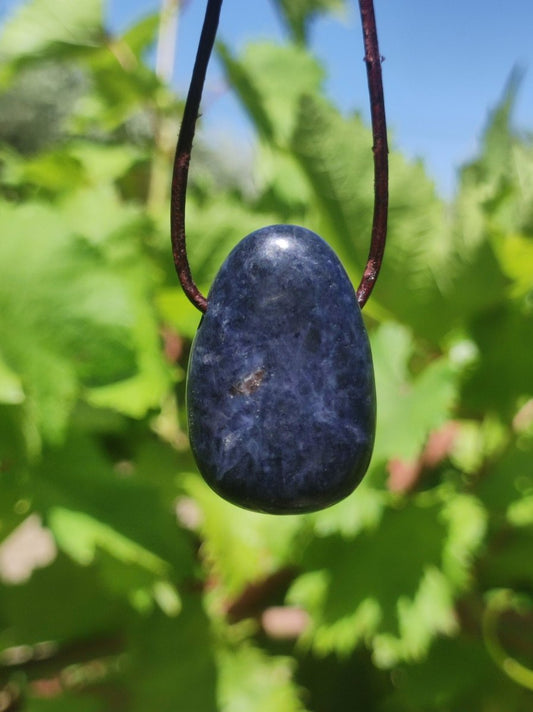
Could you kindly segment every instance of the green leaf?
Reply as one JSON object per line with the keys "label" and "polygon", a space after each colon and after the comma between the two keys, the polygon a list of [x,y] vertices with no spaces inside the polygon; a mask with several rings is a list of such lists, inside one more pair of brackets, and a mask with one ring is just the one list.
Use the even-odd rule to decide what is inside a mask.
{"label": "green leaf", "polygon": [[[171,374],[163,359],[156,315],[147,298],[153,283],[152,267],[142,253],[139,238],[144,225],[136,209],[120,204],[112,188],[102,187],[75,193],[63,202],[61,212],[37,203],[7,208],[2,214],[5,225],[2,256],[5,273],[0,293],[3,312],[0,318],[0,332],[5,334],[4,352],[6,361],[20,376],[27,392],[34,397],[38,413],[45,409],[50,416],[41,422],[46,435],[58,437],[82,384],[87,387],[86,396],[91,403],[140,417],[160,403],[171,382]],[[54,380],[45,375],[44,363],[48,372],[57,374]],[[39,354],[33,347],[39,342]],[[15,297],[23,285],[23,293]]]}
{"label": "green leaf", "polygon": [[533,495],[529,495],[510,505],[507,512],[507,517],[510,523],[514,526],[519,527],[533,525]]}
{"label": "green leaf", "polygon": [[191,340],[194,338],[200,321],[200,316],[198,310],[190,301],[179,285],[172,288],[166,288],[159,291],[156,298],[156,305],[163,321],[175,328],[180,335]]}
{"label": "green leaf", "polygon": [[82,3],[73,3],[68,0],[31,0],[20,5],[13,15],[6,23],[0,36],[0,61],[4,62],[28,55],[34,55],[46,49],[53,43],[63,43],[69,45],[91,45],[101,38],[103,19],[103,0],[88,0]]}
{"label": "green leaf", "polygon": [[202,534],[204,552],[208,566],[221,581],[225,592],[230,595],[238,594],[245,585],[262,579],[280,568],[293,562],[294,556],[293,547],[295,538],[303,524],[302,518],[297,516],[288,516],[281,518],[271,515],[260,514],[235,507],[218,496],[197,476],[190,476],[186,479],[185,488],[198,504],[202,514],[202,522],[200,528]]}
{"label": "green leaf", "polygon": [[122,623],[124,610],[100,586],[93,569],[80,567],[69,561],[66,557],[59,555],[55,562],[46,568],[36,570],[26,583],[13,586],[4,586],[0,592],[0,609],[6,626],[0,642],[5,647],[15,645],[30,645],[44,641],[63,642],[105,631],[114,630]]}
{"label": "green leaf", "polygon": [[457,494],[449,499],[443,509],[442,515],[448,526],[448,535],[443,552],[442,565],[449,582],[458,590],[464,590],[472,583],[471,574],[474,556],[479,552],[484,542],[487,531],[488,520],[487,513],[481,502],[473,496],[462,494]]}
{"label": "green leaf", "polygon": [[8,366],[20,376],[25,392],[34,404],[38,425],[47,437],[58,438],[63,430],[81,383],[88,385],[102,384],[125,378],[135,372],[135,355],[131,331],[133,327],[131,304],[127,283],[113,272],[83,241],[75,239],[55,209],[37,203],[19,206],[4,204],[0,220],[0,228],[4,237],[0,245],[0,333],[4,357]]}
{"label": "green leaf", "polygon": [[[0,141],[13,149],[26,156],[55,145],[56,152],[60,150],[58,143],[64,141],[68,130],[68,120],[86,88],[86,80],[80,68],[73,63],[68,64],[52,60],[46,61],[34,58],[34,62],[16,71],[11,65],[6,65],[3,69],[6,74],[10,71],[15,75],[5,91],[0,91],[0,112],[2,119],[0,126]],[[6,156],[7,152],[2,150],[3,175],[2,180],[6,182],[24,172],[24,163],[15,160],[17,154]],[[0,74],[0,90],[3,88]],[[60,167],[56,167],[56,171],[60,172]],[[0,73],[3,68],[0,62]]]}
{"label": "green leaf", "polygon": [[523,304],[509,304],[483,314],[472,324],[471,335],[476,343],[480,357],[475,367],[471,371],[464,385],[463,399],[467,406],[476,411],[498,412],[509,420],[515,415],[521,397],[531,397],[533,393],[533,380],[531,376],[530,355],[533,351],[533,314],[525,299]]}
{"label": "green leaf", "polygon": [[448,358],[443,356],[432,361],[415,377],[409,375],[409,362],[412,355],[413,344],[408,330],[396,324],[386,323],[371,334],[371,340],[376,379],[378,410],[377,432],[374,456],[375,462],[395,457],[405,459],[413,458],[419,453],[430,431],[443,424],[450,416],[456,397],[456,385],[457,375]]}
{"label": "green leaf", "polygon": [[63,694],[60,696],[47,699],[42,697],[29,697],[26,702],[24,708],[25,712],[70,712],[74,709],[78,712],[100,712],[101,708],[101,704],[99,700],[85,695]]}
{"label": "green leaf", "polygon": [[235,650],[226,649],[220,652],[218,656],[220,677],[218,694],[219,708],[221,712],[280,712],[304,712],[304,707],[292,678],[296,661],[287,657],[270,657],[259,649],[246,644]]}
{"label": "green leaf", "polygon": [[132,663],[128,677],[128,688],[131,692],[131,712],[145,712],[148,708],[161,712],[175,712],[180,709],[192,712],[212,712],[217,709],[216,700],[216,670],[209,624],[198,596],[186,596],[181,614],[175,618],[168,618],[156,613],[139,622],[134,631]]}
{"label": "green leaf", "polygon": [[115,595],[124,597],[143,614],[152,607],[156,602],[168,616],[177,616],[181,607],[180,597],[175,587],[168,579],[174,574],[169,564],[132,540],[119,533],[111,527],[82,512],[78,512],[59,507],[54,507],[49,510],[47,518],[48,526],[53,533],[60,548],[83,567],[98,562],[98,572],[107,589]]}
{"label": "green leaf", "polygon": [[295,41],[303,44],[308,39],[309,26],[314,18],[318,15],[330,12],[337,12],[345,7],[344,0],[276,0],[275,4],[277,5]]}
{"label": "green leaf", "polygon": [[32,158],[23,158],[14,153],[10,155],[4,152],[5,161],[3,176],[3,181],[6,185],[37,189],[43,194],[48,193],[52,195],[81,186],[85,181],[85,174],[83,167],[79,161],[63,149],[59,149],[40,154]]}
{"label": "green leaf", "polygon": [[82,512],[78,512],[59,507],[52,507],[49,511],[47,517],[48,526],[53,533],[60,547],[81,565],[90,565],[94,560],[98,548],[106,550],[118,559],[126,563],[136,563],[150,571],[157,574],[163,574],[167,569],[166,563],[153,554],[117,532],[107,525]]}
{"label": "green leaf", "polygon": [[370,473],[368,473],[365,480],[358,486],[355,492],[337,504],[315,513],[310,517],[316,536],[321,537],[329,536],[333,534],[339,534],[345,538],[352,538],[365,529],[372,529],[378,526],[385,506],[388,500],[388,494],[369,485]]}
{"label": "green leaf", "polygon": [[297,119],[292,136],[291,149],[299,162],[312,188],[311,204],[317,205],[315,212],[318,222],[317,230],[337,251],[349,270],[354,267],[356,273],[361,272],[368,250],[367,236],[370,232],[373,200],[373,175],[370,133],[359,117],[345,118],[325,100],[313,94],[306,94],[301,98],[298,108]]}
{"label": "green leaf", "polygon": [[140,295],[135,306],[137,319],[132,333],[138,353],[137,361],[138,373],[132,377],[110,384],[91,389],[86,392],[87,401],[92,405],[103,408],[112,408],[127,415],[138,418],[144,417],[149,410],[160,407],[164,396],[168,389],[171,378],[170,371],[163,361],[161,347],[153,310]]}
{"label": "green leaf", "polygon": [[[114,206],[117,213],[117,206],[122,208],[123,221],[126,216],[126,208],[125,204],[120,205],[108,186],[124,176],[136,162],[141,160],[143,154],[135,147],[127,144],[101,145],[81,140],[69,144],[68,149],[69,154],[82,164],[86,175],[87,182],[93,187],[99,190],[98,195],[107,205],[104,214],[107,219]],[[86,227],[90,229],[93,236],[97,238],[98,232],[95,226],[95,218],[102,217],[93,213],[91,221],[88,214],[83,216]],[[111,222],[103,222],[105,227],[104,234],[108,233],[119,221],[113,216]],[[83,194],[81,193],[76,196],[72,196],[73,201],[77,200],[79,209],[83,210],[83,198]],[[134,211],[130,207],[128,213],[133,217]],[[85,209],[89,214],[89,205]]]}
{"label": "green leaf", "polygon": [[160,17],[158,13],[154,13],[144,17],[134,24],[129,27],[122,37],[122,41],[128,46],[135,56],[139,57],[144,51],[150,48],[157,38],[157,33],[160,21]]}
{"label": "green leaf", "polygon": [[[279,46],[265,42],[252,44],[247,48],[241,59],[237,60],[232,56],[228,47],[222,44],[219,45],[219,55],[228,78],[261,137],[282,145],[287,143],[295,126],[300,99],[304,94],[315,93],[321,85],[325,73],[318,63],[304,48],[295,46]],[[283,75],[283,82],[278,80]]]}
{"label": "green leaf", "polygon": [[528,561],[533,545],[533,528],[531,525],[512,529],[506,533],[505,541],[498,545],[497,539],[491,551],[491,555],[484,558],[481,565],[480,578],[485,588],[509,588],[518,591],[524,590],[528,592],[533,584],[533,574],[531,568],[524,563]]}
{"label": "green leaf", "polygon": [[74,709],[78,712],[100,712],[102,708],[101,703],[98,699],[85,695],[65,694],[60,695],[62,696],[49,698],[37,697],[29,697],[26,702],[24,708],[25,712],[70,712]]}
{"label": "green leaf", "polygon": [[63,447],[47,451],[39,467],[35,485],[36,507],[50,517],[50,525],[56,530],[59,544],[80,563],[91,562],[96,547],[104,548],[122,562],[129,557],[154,573],[162,573],[167,570],[162,561],[173,567],[176,577],[183,578],[192,574],[192,555],[186,535],[179,529],[170,509],[161,501],[159,492],[154,486],[135,477],[122,477],[94,443],[87,436],[72,435]]}
{"label": "green leaf", "polygon": [[196,197],[193,193],[187,206],[190,225],[188,232],[188,251],[192,271],[198,284],[209,285],[232,248],[249,233],[267,224],[276,223],[275,215],[261,212],[254,212],[239,199],[231,195],[218,194],[210,195],[207,201],[202,196]]}
{"label": "green leaf", "polygon": [[[420,498],[400,508],[385,510],[379,527],[361,532],[355,539],[347,540],[333,535],[311,541],[304,555],[302,565],[306,572],[295,581],[288,595],[289,602],[303,607],[310,613],[312,624],[303,637],[320,656],[335,651],[343,655],[351,652],[358,643],[365,641],[373,651],[375,665],[388,668],[401,660],[419,660],[424,657],[433,638],[438,635],[454,633],[458,628],[453,608],[454,596],[467,585],[473,555],[479,550],[484,532],[484,515],[473,499],[451,499],[444,509]],[[469,515],[475,516],[463,537],[461,527]]]}
{"label": "green leaf", "polygon": [[0,356],[0,403],[9,404],[21,404],[24,400],[24,393],[20,379],[14,371],[8,367]]}
{"label": "green leaf", "polygon": [[0,410],[0,541],[4,540],[21,522],[30,509],[32,492],[28,486],[27,477],[30,462],[40,444],[31,422],[21,407],[17,406],[8,406],[1,404]]}
{"label": "green leaf", "polygon": [[525,235],[509,233],[501,235],[499,239],[493,241],[502,268],[507,277],[513,281],[513,285],[511,289],[511,296],[515,298],[526,297],[533,289],[533,241]]}
{"label": "green leaf", "polygon": [[502,520],[507,513],[525,497],[529,497],[533,492],[533,472],[531,466],[533,455],[533,438],[524,436],[511,443],[499,457],[490,461],[486,465],[486,472],[477,485],[476,492],[496,520]]}
{"label": "green leaf", "polygon": [[512,163],[512,155],[513,147],[516,143],[511,124],[512,114],[523,72],[515,67],[511,72],[507,81],[501,98],[494,109],[489,114],[488,120],[483,134],[480,155],[470,163],[463,168],[461,178],[463,184],[468,184],[473,188],[483,192],[486,205],[490,211],[499,204],[503,195],[508,192],[511,182],[511,176],[514,170]]}
{"label": "green leaf", "polygon": [[[156,281],[156,274],[154,266],[144,253],[140,238],[150,227],[135,207],[120,202],[112,186],[101,185],[93,190],[73,194],[63,204],[65,219],[73,231],[81,233],[95,247],[104,254],[116,273],[120,275],[127,293],[129,316],[128,323],[130,340],[136,354],[136,370],[126,378],[116,379],[111,383],[95,383],[85,393],[86,400],[95,407],[112,408],[131,417],[141,418],[151,409],[159,407],[173,380],[171,371],[164,360],[161,345],[159,321],[151,300]],[[120,172],[129,165],[133,157],[131,152],[118,150],[107,158],[115,161],[115,171]],[[102,167],[95,161],[93,167],[94,172],[110,166],[105,161]]]}
{"label": "green leaf", "polygon": [[[359,282],[368,253],[374,200],[373,189],[372,139],[370,131],[358,116],[345,117],[321,97],[310,95],[302,98],[291,143],[291,147],[310,183],[313,194],[310,204],[316,207],[307,220],[317,225],[316,229],[338,252],[355,284]],[[424,335],[436,339],[451,327],[449,306],[443,298],[448,279],[446,263],[449,258],[450,246],[443,204],[436,195],[434,186],[420,164],[410,164],[395,151],[390,154],[390,197],[387,251],[373,301],[379,305],[368,307],[378,315],[392,314]],[[428,307],[435,317],[427,320]]]}
{"label": "green leaf", "polygon": [[254,174],[255,181],[261,191],[260,204],[263,209],[274,211],[277,215],[277,222],[284,221],[288,223],[302,222],[307,214],[312,195],[309,183],[298,162],[291,152],[261,142],[257,149],[257,164]]}
{"label": "green leaf", "polygon": [[[85,104],[79,107],[85,111],[78,111],[79,130],[82,135],[92,128],[97,127],[107,133],[123,126],[126,121],[139,113],[143,107],[165,96],[160,81],[151,67],[139,61],[128,45],[119,38],[95,49],[85,56],[85,65],[90,75],[93,89]],[[149,125],[143,127],[143,132],[153,140],[153,128],[149,123],[149,116],[143,116],[144,123]],[[171,99],[167,98],[165,103],[170,104]]]}
{"label": "green leaf", "polygon": [[531,703],[531,694],[512,683],[510,679],[494,665],[488,654],[483,642],[471,636],[463,636],[458,638],[437,640],[432,647],[426,660],[415,665],[403,666],[397,671],[398,679],[389,705],[392,712],[423,710],[439,712],[463,712],[467,710],[482,712],[489,710],[512,710],[516,712],[527,712]]}
{"label": "green leaf", "polygon": [[[389,223],[386,254],[375,294],[369,308],[378,318],[391,314],[427,339],[438,342],[469,315],[500,302],[505,293],[506,282],[484,230],[478,195],[475,200],[463,193],[454,221],[447,215],[444,203],[437,197],[434,186],[420,163],[409,163],[397,152],[391,150]],[[358,116],[347,118],[323,99],[313,94],[301,99],[298,118],[293,133],[291,146],[313,188],[314,220],[320,233],[339,253],[355,284],[359,281],[368,253],[373,207],[372,137]]]}

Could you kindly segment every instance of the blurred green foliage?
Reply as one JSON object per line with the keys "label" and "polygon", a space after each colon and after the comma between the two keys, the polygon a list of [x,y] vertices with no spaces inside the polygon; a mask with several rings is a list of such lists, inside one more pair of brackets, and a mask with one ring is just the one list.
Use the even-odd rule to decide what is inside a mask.
{"label": "blurred green foliage", "polygon": [[[184,379],[188,351],[199,316],[181,293],[171,263],[168,223],[170,168],[182,101],[153,73],[144,56],[157,38],[158,17],[148,17],[117,37],[105,31],[101,1],[30,0],[4,24],[0,38],[0,392],[0,708],[39,712],[85,711],[232,712],[347,712],[531,712],[533,695],[533,142],[513,131],[510,118],[519,79],[514,76],[490,118],[478,158],[462,170],[453,203],[443,203],[423,167],[391,151],[390,233],[383,272],[365,312],[374,354],[379,406],[376,448],[368,476],[351,498],[314,515],[279,518],[242,511],[218,499],[200,479],[188,448],[184,412]],[[312,15],[339,9],[343,2],[277,0],[276,5],[290,32],[287,44],[252,43],[241,56],[221,42],[218,51],[230,85],[256,128],[258,145],[251,187],[232,156],[198,145],[188,199],[188,233],[193,273],[204,291],[231,247],[248,232],[271,222],[295,222],[319,232],[339,254],[356,286],[366,257],[373,205],[371,134],[359,115],[343,116],[322,94],[323,68],[305,47]]]}

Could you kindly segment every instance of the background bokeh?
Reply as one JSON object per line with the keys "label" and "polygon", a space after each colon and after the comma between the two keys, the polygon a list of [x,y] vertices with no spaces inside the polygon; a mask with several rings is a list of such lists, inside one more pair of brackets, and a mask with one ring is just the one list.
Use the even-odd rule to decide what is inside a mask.
{"label": "background bokeh", "polygon": [[[457,169],[477,153],[488,107],[496,105],[513,66],[523,71],[521,90],[513,107],[516,126],[528,129],[533,124],[533,74],[527,70],[533,65],[533,47],[529,31],[533,24],[533,6],[529,0],[515,0],[504,7],[498,0],[470,0],[458,8],[449,3],[428,3],[424,0],[411,0],[407,2],[376,2],[387,92],[387,110],[392,141],[409,158],[422,158],[441,195],[451,199],[455,190]],[[326,70],[324,93],[344,112],[357,111],[369,119],[366,79],[361,63],[362,53],[358,7],[354,0],[330,4],[334,12],[316,15],[307,32],[307,44]],[[236,136],[241,147],[244,141],[253,147],[255,131],[234,92],[227,91],[223,67],[214,56],[206,86],[203,128],[214,141]],[[220,21],[220,36],[236,50],[242,50],[250,40],[267,39],[283,41],[288,37],[274,2],[257,0],[251,3],[225,1]],[[176,33],[178,47],[175,55],[173,84],[183,93],[188,86],[204,5],[197,0],[184,1]],[[159,6],[161,0],[114,0],[107,5],[109,27],[122,32],[134,19]]]}
{"label": "background bokeh", "polygon": [[[378,395],[378,428],[374,456],[364,483],[346,501],[314,515],[277,517],[246,512],[221,501],[201,480],[188,447],[184,409],[184,384],[188,352],[200,316],[179,290],[171,258],[168,219],[171,164],[202,3],[191,0],[160,18],[158,4],[30,0],[2,6],[0,51],[0,712],[130,711],[193,712],[346,712],[531,712],[533,701],[533,161],[530,79],[516,67],[531,51],[524,39],[532,9],[517,1],[495,25],[496,2],[457,9],[378,3],[389,118],[392,126],[390,232],[379,284],[364,311],[373,351]],[[354,8],[340,0],[264,0],[246,31],[228,1],[193,158],[186,220],[193,275],[205,293],[230,248],[252,230],[274,222],[298,223],[316,231],[337,251],[356,286],[367,254],[373,203],[373,170],[361,44]],[[495,36],[502,38],[482,62],[470,39]],[[448,28],[455,28],[456,58],[447,66],[437,44],[452,42]],[[341,61],[328,34],[345,40],[353,61]],[[430,119],[444,94],[449,120]],[[347,27],[330,14],[346,9]]]}

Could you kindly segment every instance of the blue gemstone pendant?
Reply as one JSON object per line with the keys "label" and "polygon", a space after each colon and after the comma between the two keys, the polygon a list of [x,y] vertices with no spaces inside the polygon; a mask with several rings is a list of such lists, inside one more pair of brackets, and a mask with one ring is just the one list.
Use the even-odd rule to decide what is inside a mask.
{"label": "blue gemstone pendant", "polygon": [[232,251],[221,268],[209,292],[207,309],[200,323],[190,356],[187,389],[187,405],[191,446],[200,472],[213,490],[232,503],[253,510],[278,514],[310,512],[332,505],[354,491],[368,467],[374,442],[376,405],[373,370],[369,344],[355,292],[340,261],[330,247],[315,233],[293,225],[274,225],[249,234]]}

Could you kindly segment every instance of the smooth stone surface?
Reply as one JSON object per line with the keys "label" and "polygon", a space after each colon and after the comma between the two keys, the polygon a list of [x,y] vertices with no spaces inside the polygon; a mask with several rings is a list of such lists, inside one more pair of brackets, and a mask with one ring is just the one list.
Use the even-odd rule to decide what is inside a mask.
{"label": "smooth stone surface", "polygon": [[243,507],[269,513],[296,513],[320,509],[335,503],[353,491],[365,473],[371,457],[375,427],[375,391],[370,349],[355,292],[337,256],[319,236],[304,228],[288,225],[273,225],[250,234],[235,247],[219,271],[208,296],[208,305],[193,343],[189,365],[187,396],[190,442],[197,464],[207,483],[224,498]]}

